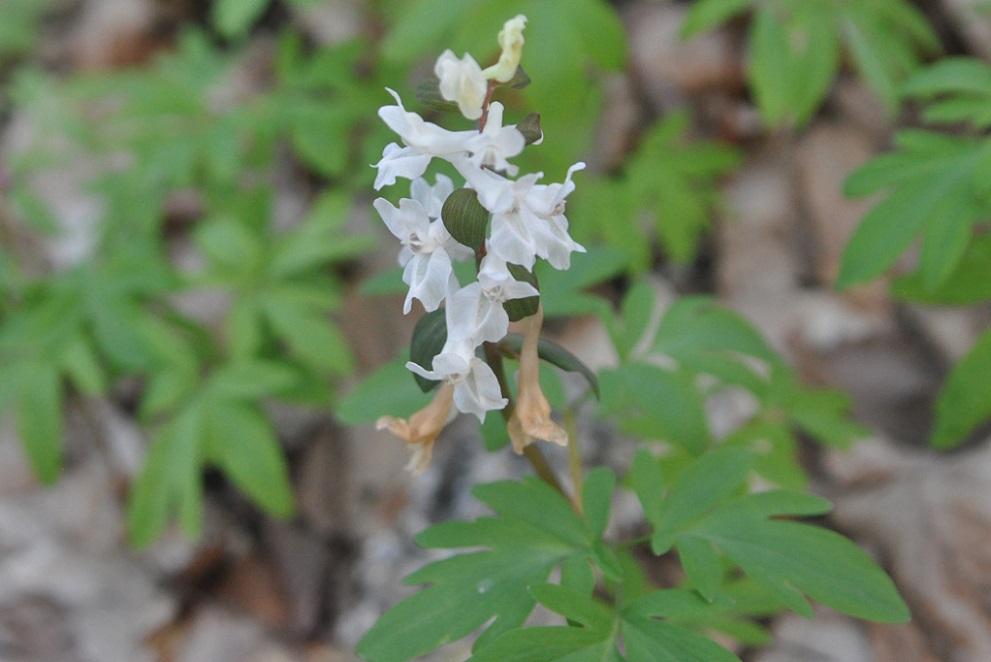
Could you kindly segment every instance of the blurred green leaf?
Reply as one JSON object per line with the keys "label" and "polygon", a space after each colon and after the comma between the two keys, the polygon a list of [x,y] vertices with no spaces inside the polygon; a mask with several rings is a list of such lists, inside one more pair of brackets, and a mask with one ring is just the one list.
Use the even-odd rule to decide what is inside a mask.
{"label": "blurred green leaf", "polygon": [[268,7],[270,0],[214,0],[211,16],[214,24],[220,33],[227,37],[235,37],[243,35]]}
{"label": "blurred green leaf", "polygon": [[986,329],[966,355],[954,366],[941,390],[936,403],[936,422],[932,437],[933,447],[945,449],[961,444],[973,429],[991,417],[991,398],[988,393],[991,386],[991,329]]}

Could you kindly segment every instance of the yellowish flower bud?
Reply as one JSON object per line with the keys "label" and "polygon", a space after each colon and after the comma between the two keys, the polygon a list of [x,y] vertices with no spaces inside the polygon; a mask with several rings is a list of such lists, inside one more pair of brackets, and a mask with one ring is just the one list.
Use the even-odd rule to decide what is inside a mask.
{"label": "yellowish flower bud", "polygon": [[539,379],[539,358],[537,349],[543,318],[542,306],[529,320],[529,325],[521,348],[519,378],[518,399],[507,426],[514,450],[517,454],[521,454],[524,448],[538,440],[546,440],[565,447],[568,442],[567,432],[550,418],[551,407],[540,386]]}
{"label": "yellowish flower bud", "polygon": [[439,385],[437,394],[427,406],[412,415],[408,420],[386,416],[380,417],[376,423],[376,429],[381,430],[386,429],[409,445],[410,458],[405,468],[414,475],[419,475],[428,468],[432,455],[432,449],[438,435],[456,412],[452,410],[454,386],[448,383]]}
{"label": "yellowish flower bud", "polygon": [[505,22],[503,29],[499,32],[498,41],[502,49],[500,59],[496,64],[485,69],[483,73],[487,79],[493,79],[501,83],[508,82],[513,78],[520,63],[524,39],[522,34],[527,20],[526,16],[521,14]]}

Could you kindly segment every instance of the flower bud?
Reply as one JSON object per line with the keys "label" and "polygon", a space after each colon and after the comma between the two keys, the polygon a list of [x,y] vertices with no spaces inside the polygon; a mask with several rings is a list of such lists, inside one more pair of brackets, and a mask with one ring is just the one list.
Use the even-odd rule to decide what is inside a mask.
{"label": "flower bud", "polygon": [[567,432],[550,418],[551,407],[540,386],[539,379],[539,367],[538,344],[543,318],[542,308],[530,320],[521,351],[518,390],[518,399],[507,426],[514,450],[517,454],[521,454],[525,447],[539,440],[546,440],[565,447],[568,442]]}
{"label": "flower bud", "polygon": [[502,52],[499,60],[496,64],[485,69],[482,74],[488,79],[493,79],[501,83],[506,83],[513,79],[520,63],[524,39],[522,33],[527,20],[526,16],[521,14],[505,22],[503,29],[499,32],[498,39]]}

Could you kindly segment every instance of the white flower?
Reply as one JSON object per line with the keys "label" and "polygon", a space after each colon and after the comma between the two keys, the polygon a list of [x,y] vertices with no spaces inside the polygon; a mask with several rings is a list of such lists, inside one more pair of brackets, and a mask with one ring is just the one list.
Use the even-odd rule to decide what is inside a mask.
{"label": "white flower", "polygon": [[475,346],[484,342],[496,342],[502,339],[508,331],[509,317],[503,306],[505,301],[540,295],[531,284],[515,280],[507,268],[505,260],[489,253],[482,261],[478,276],[478,281],[470,284],[451,295],[448,301],[448,338],[455,341],[470,340]]}
{"label": "white flower", "polygon": [[479,168],[484,167],[497,171],[505,171],[514,177],[520,169],[506,160],[520,154],[526,145],[525,136],[514,126],[502,126],[504,107],[500,102],[491,102],[486,122],[482,131],[476,133],[465,142],[468,152],[468,161]]}
{"label": "white flower", "polygon": [[442,351],[434,357],[431,370],[427,370],[415,363],[409,361],[405,366],[413,372],[427,379],[442,381],[454,386],[454,404],[459,411],[475,415],[480,421],[484,421],[485,412],[495,410],[501,410],[508,404],[508,400],[502,397],[499,383],[490,366],[474,354],[474,347],[470,341],[451,342],[450,337]]}
{"label": "white flower", "polygon": [[375,184],[376,191],[384,186],[395,182],[396,176],[412,179],[423,175],[432,157],[437,156],[449,159],[465,155],[469,150],[466,142],[479,134],[475,131],[449,131],[435,124],[427,122],[415,113],[406,111],[398,94],[393,90],[386,88],[396,101],[398,105],[381,107],[378,113],[385,123],[401,137],[406,147],[402,149],[394,143],[387,146],[383,153],[383,157],[374,167],[379,169]]}
{"label": "white flower", "polygon": [[488,90],[488,82],[477,62],[467,52],[460,61],[449,48],[440,55],[433,70],[439,79],[439,90],[444,99],[456,102],[462,115],[468,119],[475,120],[481,117],[484,103]]}
{"label": "white flower", "polygon": [[430,221],[426,211],[420,203],[411,199],[402,199],[398,209],[383,198],[377,198],[373,204],[391,233],[401,240],[403,246],[399,255],[399,264],[405,267],[402,280],[410,286],[404,305],[404,313],[410,313],[413,298],[419,299],[427,311],[436,310],[448,291],[457,287],[452,268],[452,251],[456,259],[464,257],[471,252],[452,238],[441,221]]}
{"label": "white flower", "polygon": [[446,199],[454,191],[454,185],[450,178],[439,173],[436,177],[436,184],[432,187],[422,178],[413,179],[411,186],[411,197],[423,206],[429,218],[433,219],[440,218],[443,205]]}
{"label": "white flower", "polygon": [[524,39],[522,33],[527,20],[526,16],[521,14],[505,22],[504,26],[498,36],[498,42],[502,48],[502,52],[499,61],[494,65],[485,69],[483,73],[486,78],[493,79],[499,82],[508,82],[514,77],[520,61]]}
{"label": "white flower", "polygon": [[426,170],[432,157],[428,154],[423,154],[411,147],[401,147],[395,143],[389,143],[383,151],[382,159],[372,167],[378,168],[374,185],[374,190],[379,190],[384,186],[394,184],[397,177],[409,179],[414,179],[421,176]]}
{"label": "white flower", "polygon": [[584,252],[584,248],[574,241],[568,233],[568,223],[564,214],[566,197],[575,187],[571,179],[573,172],[585,168],[585,163],[577,163],[570,168],[564,184],[536,185],[543,173],[528,174],[513,182],[489,170],[475,168],[463,160],[454,162],[461,173],[478,194],[479,203],[493,214],[489,250],[508,262],[518,264],[531,269],[537,257],[546,258],[555,269],[567,269],[570,265],[570,254],[575,251]]}

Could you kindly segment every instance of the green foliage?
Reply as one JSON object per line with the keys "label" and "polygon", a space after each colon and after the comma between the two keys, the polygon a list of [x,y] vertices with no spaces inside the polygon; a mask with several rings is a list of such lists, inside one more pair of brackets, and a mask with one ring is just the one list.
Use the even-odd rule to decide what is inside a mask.
{"label": "green foliage", "polygon": [[895,137],[896,151],[876,158],[851,175],[846,186],[846,194],[859,196],[890,190],[889,195],[872,209],[855,231],[844,252],[837,286],[843,288],[876,277],[890,267],[916,237],[923,236],[919,272],[923,283],[929,290],[939,287],[951,276],[966,252],[974,224],[988,215],[990,201],[980,182],[991,159],[991,141],[972,138],[953,138],[926,131],[904,130]]}
{"label": "green foliage", "polygon": [[653,527],[651,547],[656,555],[677,549],[690,582],[701,595],[711,601],[718,596],[724,570],[717,551],[721,552],[771,595],[802,615],[812,617],[812,609],[801,593],[840,611],[871,620],[898,622],[907,620],[910,614],[888,577],[855,545],[835,532],[773,517],[821,514],[829,510],[829,503],[813,495],[783,491],[740,495],[749,469],[749,452],[726,448],[699,459],[672,481],[665,481],[656,460],[643,450],[634,459],[633,476],[637,494]]}
{"label": "green foliage", "polygon": [[718,196],[717,186],[720,178],[737,166],[740,155],[734,148],[714,142],[692,143],[687,142],[690,118],[684,112],[667,117],[650,129],[620,174],[613,177],[596,179],[579,189],[572,217],[576,235],[583,240],[602,239],[609,245],[625,250],[632,258],[631,268],[640,273],[650,268],[652,240],[656,239],[664,250],[676,261],[686,262],[694,257],[701,234],[706,230]]}
{"label": "green foliage", "polygon": [[391,608],[364,637],[358,646],[358,653],[372,662],[403,662],[466,636],[494,618],[477,644],[479,648],[500,634],[521,626],[537,602],[528,590],[531,585],[546,581],[553,569],[571,558],[583,558],[595,562],[599,555],[610,553],[600,547],[601,531],[595,532],[571,507],[567,500],[542,481],[529,479],[519,483],[507,482],[476,486],[472,493],[496,512],[496,516],[469,522],[448,522],[437,525],[419,535],[417,540],[420,545],[430,548],[483,547],[483,551],[472,552],[431,563],[405,579],[408,585],[431,584],[424,589]]}
{"label": "green foliage", "polygon": [[861,2],[835,2],[831,0],[700,0],[691,6],[682,34],[688,37],[712,28],[749,9],[755,12],[748,33],[749,66],[748,73],[754,95],[765,123],[771,126],[786,124],[800,126],[806,123],[820,106],[839,70],[844,50],[862,76],[892,113],[897,107],[899,83],[918,66],[920,54],[938,51],[939,43],[934,31],[920,11],[904,0],[869,0]]}
{"label": "green foliage", "polygon": [[[651,548],[656,555],[675,549],[684,565],[690,588],[637,590],[638,578],[625,572],[621,552],[603,539],[615,479],[607,469],[589,473],[580,516],[560,494],[537,479],[477,486],[473,493],[496,513],[472,522],[449,522],[433,526],[418,537],[418,544],[432,548],[482,548],[428,564],[405,579],[408,585],[429,585],[391,608],[359,642],[358,653],[370,662],[405,662],[489,625],[474,645],[472,662],[512,659],[545,662],[560,660],[609,660],[732,661],[738,658],[699,633],[697,628],[730,623],[746,599],[727,572],[726,561],[739,567],[773,600],[808,616],[812,610],[803,594],[846,613],[887,622],[901,622],[908,619],[907,609],[885,574],[855,544],[833,532],[779,517],[822,514],[830,508],[828,502],[808,494],[783,491],[747,494],[744,487],[752,454],[737,448],[708,453],[668,481],[656,459],[642,449],[631,466],[632,481],[652,529]],[[537,602],[567,619],[567,627],[521,627]],[[554,567],[562,567],[560,583],[546,583]],[[752,602],[755,613],[764,608]]]}
{"label": "green foliage", "polygon": [[[7,366],[0,388],[0,403],[13,414],[39,476],[51,481],[60,468],[61,422],[66,385],[85,395],[103,394],[125,377],[142,383],[139,413],[153,431],[147,462],[133,488],[128,524],[134,543],[150,544],[174,515],[191,536],[200,530],[203,467],[215,467],[257,504],[276,517],[292,513],[292,495],[280,446],[262,405],[273,399],[323,406],[332,398],[328,381],[354,369],[347,341],[331,319],[341,304],[343,286],[334,269],[369,248],[371,239],[344,232],[352,200],[347,188],[326,192],[312,200],[307,213],[290,228],[274,227],[274,159],[283,144],[297,147],[298,162],[319,177],[368,183],[362,140],[367,132],[355,130],[373,119],[381,86],[353,72],[363,45],[354,42],[308,53],[294,37],[283,38],[273,64],[275,83],[233,98],[231,83],[241,56],[221,51],[200,33],[183,33],[176,51],[143,68],[71,78],[61,85],[39,76],[22,75],[14,82],[14,99],[25,108],[35,108],[40,131],[60,138],[41,143],[12,163],[14,209],[30,227],[54,232],[43,198],[27,185],[33,170],[80,156],[102,165],[93,169],[90,190],[105,204],[91,251],[77,266],[46,277],[28,277],[12,262],[6,268],[0,351]],[[174,237],[165,233],[169,199],[179,190],[192,199],[196,224],[181,228],[179,245],[192,242],[201,259],[196,270],[173,262]],[[217,325],[188,318],[176,310],[175,295],[202,291],[222,292],[226,300]]]}
{"label": "green foliage", "polygon": [[676,301],[663,314],[658,307],[656,294],[647,283],[639,283],[629,291],[618,314],[607,319],[607,327],[621,361],[617,368],[602,371],[602,415],[614,421],[622,431],[641,437],[666,442],[691,457],[706,453],[715,443],[706,418],[706,401],[726,389],[744,389],[757,401],[753,415],[721,440],[723,445],[748,449],[756,454],[754,469],[764,477],[780,485],[796,488],[805,486],[806,478],[795,460],[796,434],[804,433],[820,441],[844,447],[867,431],[845,419],[850,399],[834,391],[806,389],[799,384],[792,373],[746,320],[703,297],[687,297]]}
{"label": "green foliage", "polygon": [[[965,123],[981,133],[974,135],[950,136],[930,130],[905,130],[896,135],[894,151],[878,156],[854,173],[847,182],[847,195],[887,194],[860,223],[844,251],[837,287],[846,287],[880,276],[920,237],[922,245],[915,270],[894,280],[892,290],[896,296],[924,303],[966,305],[991,300],[991,240],[987,235],[987,222],[991,214],[991,190],[986,183],[991,162],[991,139],[985,134],[991,123],[987,105],[991,92],[991,69],[985,63],[965,58],[947,58],[915,74],[903,87],[904,96],[924,101],[923,118],[932,123]],[[990,384],[987,331],[953,369],[938,398],[932,444],[941,449],[961,444],[970,432],[991,416],[986,394]]]}

